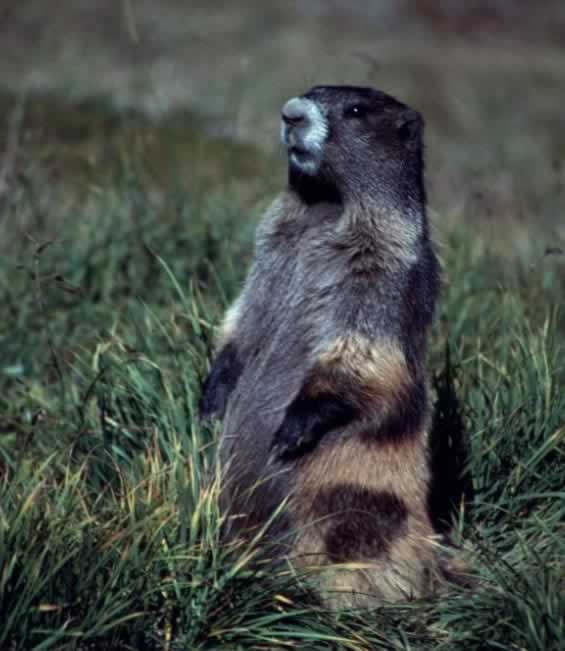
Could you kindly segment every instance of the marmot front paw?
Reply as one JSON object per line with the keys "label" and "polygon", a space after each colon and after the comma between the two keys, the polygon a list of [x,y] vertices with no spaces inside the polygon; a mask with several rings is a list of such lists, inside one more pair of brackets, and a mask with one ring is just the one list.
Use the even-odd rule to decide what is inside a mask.
{"label": "marmot front paw", "polygon": [[271,448],[273,453],[276,458],[288,459],[296,456],[312,448],[315,443],[316,437],[312,429],[312,424],[307,414],[289,413],[275,434],[273,440]]}

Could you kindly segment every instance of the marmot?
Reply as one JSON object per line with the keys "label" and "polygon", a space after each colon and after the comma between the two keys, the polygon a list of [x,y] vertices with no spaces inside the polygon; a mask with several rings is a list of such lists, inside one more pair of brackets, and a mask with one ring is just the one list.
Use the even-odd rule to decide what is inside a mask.
{"label": "marmot", "polygon": [[429,235],[423,174],[423,121],[419,113],[381,91],[363,87],[318,86],[288,101],[282,109],[281,137],[288,150],[288,188],[271,205],[257,228],[255,258],[240,296],[228,311],[220,331],[218,351],[204,386],[200,406],[202,416],[224,419],[219,452],[226,467],[225,504],[229,504],[232,533],[255,525],[264,526],[278,509],[269,532],[274,539],[286,532],[290,556],[318,566],[346,562],[363,563],[362,570],[332,569],[322,587],[334,593],[327,602],[359,605],[423,595],[441,565],[427,505],[430,478],[428,451],[429,410],[425,364],[426,341],[438,295],[439,267]]}

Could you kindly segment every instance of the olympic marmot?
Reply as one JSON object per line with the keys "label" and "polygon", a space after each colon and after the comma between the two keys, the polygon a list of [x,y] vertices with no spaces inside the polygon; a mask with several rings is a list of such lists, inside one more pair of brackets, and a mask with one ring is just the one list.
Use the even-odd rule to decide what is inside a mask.
{"label": "olympic marmot", "polygon": [[[429,411],[425,367],[426,341],[438,294],[439,271],[428,230],[423,172],[422,118],[418,113],[385,93],[366,87],[316,86],[302,96],[291,99],[282,108],[281,137],[288,150],[289,184],[264,215],[257,231],[255,258],[242,292],[228,312],[220,332],[217,355],[203,389],[200,407],[202,416],[224,419],[219,452],[226,467],[225,502],[229,506],[232,532],[267,523],[278,508],[281,514],[271,522],[270,534],[275,539],[286,533],[290,557],[308,564],[333,566],[322,586],[335,594],[328,603],[370,604],[425,594],[441,563],[427,506],[430,478],[428,447]],[[364,569],[333,569],[334,563],[361,562]]]}

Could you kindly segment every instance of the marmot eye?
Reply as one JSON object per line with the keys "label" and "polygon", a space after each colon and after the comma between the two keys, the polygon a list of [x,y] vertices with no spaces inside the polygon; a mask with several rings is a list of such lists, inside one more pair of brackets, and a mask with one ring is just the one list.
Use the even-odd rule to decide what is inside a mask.
{"label": "marmot eye", "polygon": [[344,118],[361,118],[365,116],[371,112],[371,106],[364,104],[355,104],[349,106],[345,108],[344,113]]}

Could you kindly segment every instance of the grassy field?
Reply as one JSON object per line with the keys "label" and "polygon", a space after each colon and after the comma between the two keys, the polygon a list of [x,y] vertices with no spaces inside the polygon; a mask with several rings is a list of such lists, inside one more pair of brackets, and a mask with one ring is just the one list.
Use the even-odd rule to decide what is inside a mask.
{"label": "grassy field", "polygon": [[[326,612],[310,599],[310,576],[295,576],[290,568],[276,574],[254,560],[257,541],[229,550],[218,545],[217,486],[203,483],[215,470],[215,432],[201,428],[194,416],[201,378],[208,368],[213,330],[227,302],[236,295],[251,255],[254,223],[284,176],[280,162],[255,147],[203,135],[202,118],[182,111],[157,124],[133,112],[116,114],[103,103],[68,105],[52,97],[0,98],[6,120],[0,140],[5,181],[0,199],[0,649],[35,651],[51,649],[341,649],[558,651],[565,641],[565,492],[562,485],[565,466],[565,260],[562,241],[520,221],[521,208],[540,206],[542,193],[556,215],[564,195],[550,157],[528,177],[526,159],[510,148],[504,150],[522,181],[513,204],[504,203],[502,221],[491,215],[484,221],[433,211],[446,278],[430,361],[439,402],[436,422],[437,464],[448,490],[457,489],[459,416],[453,392],[457,394],[470,447],[466,473],[472,477],[472,498],[455,513],[460,539],[471,555],[476,589],[453,588],[448,594],[430,600],[385,606],[374,612]],[[463,187],[464,217],[484,212],[484,200]],[[559,158],[561,142],[547,137],[542,144]],[[457,155],[480,167],[480,158],[467,148]],[[518,232],[527,245],[513,248]]]}

